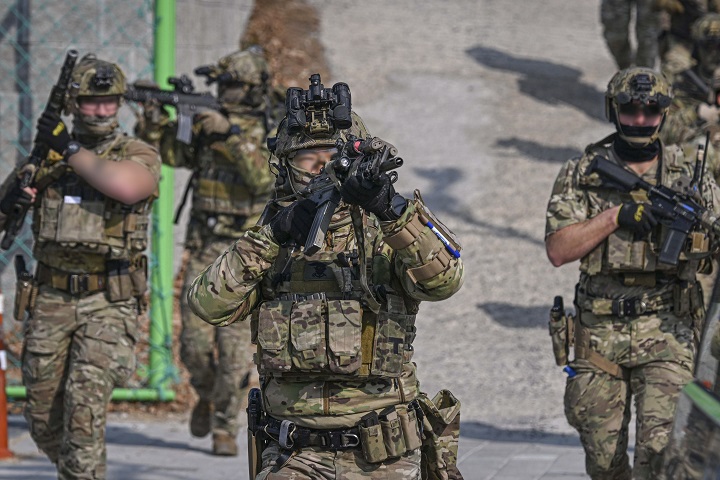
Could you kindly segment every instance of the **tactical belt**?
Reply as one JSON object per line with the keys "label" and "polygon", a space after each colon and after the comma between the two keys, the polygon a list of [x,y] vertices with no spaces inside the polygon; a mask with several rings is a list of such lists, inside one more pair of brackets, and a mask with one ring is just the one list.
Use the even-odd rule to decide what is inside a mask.
{"label": "tactical belt", "polygon": [[277,295],[277,300],[289,300],[295,302],[302,302],[314,300],[357,300],[362,297],[361,293],[353,291],[351,292],[322,292],[309,294],[289,293],[285,293]]}
{"label": "tactical belt", "polygon": [[107,286],[106,273],[96,274],[74,274],[49,267],[41,263],[38,263],[36,277],[38,281],[39,285],[49,285],[53,288],[67,292],[72,295],[76,295],[84,293],[91,293],[106,290]]}
{"label": "tactical belt", "polygon": [[623,318],[636,317],[640,315],[652,313],[672,311],[674,308],[674,299],[672,291],[662,295],[633,297],[626,298],[612,299],[591,296],[578,290],[577,299],[578,305],[584,310],[590,311],[596,315],[612,315],[619,318]]}
{"label": "tactical belt", "polygon": [[336,430],[319,430],[296,426],[293,422],[286,420],[280,420],[267,416],[265,423],[261,428],[270,438],[277,441],[284,450],[295,450],[313,446],[335,451],[361,448],[359,427]]}

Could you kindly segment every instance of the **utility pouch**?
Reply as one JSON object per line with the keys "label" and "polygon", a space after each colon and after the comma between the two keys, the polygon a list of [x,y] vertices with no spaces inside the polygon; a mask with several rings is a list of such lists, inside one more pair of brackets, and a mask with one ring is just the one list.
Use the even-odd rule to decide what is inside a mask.
{"label": "utility pouch", "polygon": [[564,366],[568,364],[568,355],[572,337],[569,334],[569,324],[572,320],[568,316],[565,311],[562,297],[556,295],[554,304],[550,311],[550,317],[548,325],[554,355],[557,366]]}
{"label": "utility pouch", "polygon": [[401,456],[407,451],[406,447],[401,422],[398,413],[394,407],[388,407],[379,414],[380,424],[385,447],[388,458],[396,458]]}
{"label": "utility pouch", "polygon": [[17,278],[13,312],[14,318],[18,321],[23,321],[26,312],[31,313],[31,302],[35,286],[31,275],[28,275],[29,278]]}
{"label": "utility pouch", "polygon": [[258,351],[258,365],[261,374],[267,372],[286,372],[292,369],[292,360],[289,348],[290,326],[290,318],[292,306],[292,300],[274,300],[262,303],[258,312],[258,327],[257,331]]}
{"label": "utility pouch", "polygon": [[423,393],[418,398],[423,414],[423,428],[424,436],[422,448],[421,464],[422,478],[430,480],[462,480],[463,478],[457,467],[457,460],[460,424],[460,402],[447,390],[442,390],[431,400]]}
{"label": "utility pouch", "polygon": [[129,272],[130,262],[125,260],[110,260],[106,262],[107,280],[107,288],[109,301],[114,302],[128,300],[133,297],[133,286]]}
{"label": "utility pouch", "polygon": [[17,255],[14,262],[17,278],[13,312],[14,318],[18,321],[23,321],[26,311],[32,314],[32,308],[34,305],[34,301],[36,294],[36,287],[33,281],[33,277],[27,270],[23,255]]}
{"label": "utility pouch", "polygon": [[144,295],[147,290],[147,280],[148,276],[147,271],[148,264],[146,255],[140,255],[131,263],[129,271],[134,297],[140,297]]}
{"label": "utility pouch", "polygon": [[388,458],[378,414],[373,411],[362,417],[358,426],[364,459],[370,463],[380,463],[384,461]]}
{"label": "utility pouch", "polygon": [[420,448],[422,444],[422,438],[415,408],[411,404],[406,406],[402,405],[397,406],[396,408],[400,421],[407,451],[411,451]]}

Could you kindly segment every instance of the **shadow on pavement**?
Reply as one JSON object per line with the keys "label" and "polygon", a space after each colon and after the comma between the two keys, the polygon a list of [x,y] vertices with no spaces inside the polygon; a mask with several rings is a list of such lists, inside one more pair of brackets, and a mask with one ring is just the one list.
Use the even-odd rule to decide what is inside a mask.
{"label": "shadow on pavement", "polygon": [[535,237],[512,227],[500,226],[476,218],[473,213],[475,209],[470,204],[465,205],[448,193],[453,191],[452,184],[456,183],[466,175],[461,169],[453,167],[433,168],[416,168],[412,171],[430,182],[430,186],[422,191],[423,198],[433,212],[438,214],[438,218],[442,221],[442,212],[458,218],[467,224],[489,230],[497,237],[522,240],[544,248],[544,239],[540,237]]}
{"label": "shadow on pavement", "polygon": [[516,150],[521,156],[544,162],[559,163],[563,163],[572,158],[580,156],[582,152],[576,148],[570,147],[549,146],[530,140],[526,140],[516,137],[509,137],[511,138],[499,139],[494,143],[496,147]]}
{"label": "shadow on pavement", "polygon": [[567,105],[575,108],[591,118],[605,122],[603,107],[604,93],[593,86],[581,81],[582,72],[578,69],[544,60],[519,57],[488,47],[478,45],[466,50],[467,54],[480,64],[489,68],[517,73],[522,75],[518,80],[518,87],[521,92],[547,104],[554,105]]}
{"label": "shadow on pavement", "polygon": [[548,319],[549,311],[552,305],[552,300],[551,298],[547,306],[536,306],[530,307],[520,306],[502,302],[489,302],[476,304],[476,308],[481,310],[493,320],[504,327],[513,328],[539,328],[546,329]]}
{"label": "shadow on pavement", "polygon": [[209,441],[207,449],[198,448],[193,446],[186,442],[169,441],[159,438],[147,435],[143,432],[135,429],[130,426],[120,425],[108,425],[106,437],[108,445],[146,446],[149,447],[173,449],[178,449],[188,451],[195,451],[210,454]]}
{"label": "shadow on pavement", "polygon": [[530,428],[517,430],[507,429],[503,429],[487,424],[479,422],[461,422],[461,443],[463,438],[479,440],[486,440],[496,442],[510,442],[555,445],[580,446],[580,441],[578,435],[574,434],[563,434],[546,432]]}

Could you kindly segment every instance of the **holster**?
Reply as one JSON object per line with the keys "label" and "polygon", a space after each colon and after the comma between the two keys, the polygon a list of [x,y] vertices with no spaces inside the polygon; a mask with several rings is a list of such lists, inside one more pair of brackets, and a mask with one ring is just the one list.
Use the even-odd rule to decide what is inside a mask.
{"label": "holster", "polygon": [[26,276],[21,276],[17,278],[13,312],[14,318],[18,321],[23,321],[25,314],[25,312],[32,313],[32,309],[36,295],[36,286],[31,274]]}
{"label": "holster", "polygon": [[568,364],[569,358],[569,349],[574,343],[574,316],[568,315],[564,310],[560,312],[551,311],[548,325],[552,343],[554,358],[558,366],[564,366]]}
{"label": "holster", "polygon": [[460,423],[460,402],[449,390],[440,390],[431,401],[424,393],[417,397],[424,415],[423,422],[423,430],[424,436],[422,445],[421,470],[423,480],[462,480],[463,476],[458,469],[457,463]]}
{"label": "holster", "polygon": [[248,418],[248,457],[249,479],[254,480],[262,468],[262,453],[267,445],[267,439],[263,431],[259,426],[262,425],[263,417],[261,391],[257,388],[253,388],[249,391],[248,398],[248,406],[246,410]]}

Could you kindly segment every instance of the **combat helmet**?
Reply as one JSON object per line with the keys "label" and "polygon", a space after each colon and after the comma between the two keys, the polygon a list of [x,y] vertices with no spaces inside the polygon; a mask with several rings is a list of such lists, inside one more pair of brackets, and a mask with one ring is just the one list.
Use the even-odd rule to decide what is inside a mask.
{"label": "combat helmet", "polygon": [[694,44],[694,55],[700,63],[701,74],[710,75],[720,64],[720,13],[709,13],[696,20],[691,27],[691,34]]}
{"label": "combat helmet", "polygon": [[79,113],[78,99],[85,97],[118,96],[118,107],[122,102],[123,96],[126,91],[126,79],[124,74],[117,64],[98,59],[94,54],[86,54],[77,64],[73,70],[71,77],[71,87],[66,107],[67,113],[74,115],[74,121],[79,133],[88,133],[94,135],[107,135],[116,129],[118,125],[117,114],[107,117],[99,117],[84,115]]}
{"label": "combat helmet", "polygon": [[244,104],[252,106],[258,106],[262,104],[262,97],[267,87],[269,79],[269,69],[261,48],[256,46],[234,52],[220,58],[217,65],[202,66],[195,69],[195,73],[206,77],[206,84],[218,83],[218,95],[223,102],[234,104]]}
{"label": "combat helmet", "polygon": [[[632,67],[618,72],[611,78],[605,93],[605,114],[608,121],[615,124],[619,136],[633,147],[639,148],[654,143],[657,139],[667,116],[668,109],[672,100],[672,92],[670,84],[663,75],[649,68],[641,67]],[[623,125],[619,123],[619,108],[632,102],[637,102],[647,105],[656,104],[663,117],[657,126],[649,127],[639,127]]]}

